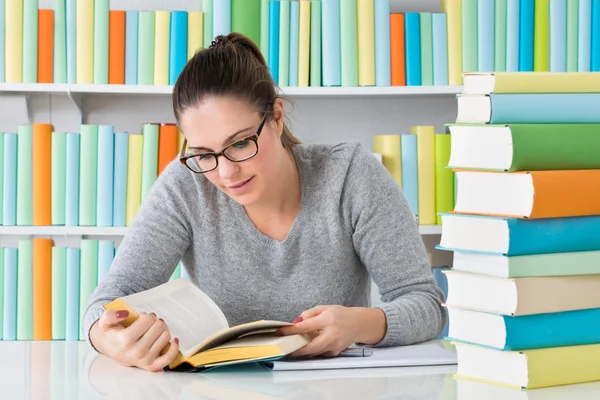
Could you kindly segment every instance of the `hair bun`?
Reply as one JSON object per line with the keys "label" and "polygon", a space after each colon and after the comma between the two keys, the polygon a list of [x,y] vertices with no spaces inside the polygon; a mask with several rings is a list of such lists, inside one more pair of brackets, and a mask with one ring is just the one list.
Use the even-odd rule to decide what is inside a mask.
{"label": "hair bun", "polygon": [[211,43],[210,47],[208,48],[213,48],[218,46],[223,45],[230,41],[228,37],[224,35],[217,35]]}

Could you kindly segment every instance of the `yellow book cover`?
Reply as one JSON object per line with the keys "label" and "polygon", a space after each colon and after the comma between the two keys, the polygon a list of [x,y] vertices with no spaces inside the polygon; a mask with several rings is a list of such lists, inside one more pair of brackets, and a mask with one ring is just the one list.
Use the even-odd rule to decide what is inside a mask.
{"label": "yellow book cover", "polygon": [[441,9],[442,12],[447,14],[448,63],[449,85],[462,85],[462,0],[442,0]]}
{"label": "yellow book cover", "polygon": [[441,225],[442,221],[441,216],[437,215],[440,213],[446,213],[454,209],[454,174],[451,168],[447,168],[451,151],[451,145],[450,134],[435,134],[435,186],[436,208],[435,212],[436,216],[436,224]]}
{"label": "yellow book cover", "polygon": [[188,39],[187,60],[190,60],[194,55],[197,50],[203,48],[203,20],[204,16],[202,12],[188,12]]}
{"label": "yellow book cover", "polygon": [[410,133],[417,135],[417,170],[418,192],[418,212],[420,225],[436,225],[436,217],[435,212],[436,208],[435,187],[435,126],[416,126],[410,128]]}
{"label": "yellow book cover", "polygon": [[142,171],[143,137],[141,134],[129,134],[128,157],[127,183],[126,204],[126,226],[130,226],[130,225],[138,210],[141,203]]}
{"label": "yellow book cover", "polygon": [[300,1],[299,31],[299,35],[298,82],[298,87],[309,87],[309,71],[310,65],[309,61],[310,47],[310,1]]}
{"label": "yellow book cover", "polygon": [[156,11],[155,16],[155,41],[154,64],[154,85],[159,85],[164,86],[169,84],[169,64],[170,58],[169,54],[170,46],[170,11]]}
{"label": "yellow book cover", "polygon": [[94,84],[94,9],[95,5],[94,0],[78,0],[76,10],[76,80],[78,84]]}
{"label": "yellow book cover", "polygon": [[[217,366],[247,362],[268,361],[281,358],[308,344],[310,340],[309,336],[301,335],[277,336],[273,333],[280,327],[291,325],[287,322],[264,320],[248,322],[231,327],[222,311],[213,300],[189,280],[182,278],[169,281],[152,289],[119,298],[104,306],[108,310],[129,310],[129,315],[121,324],[127,328],[139,317],[140,313],[154,313],[165,321],[171,335],[179,339],[179,353],[173,362],[169,364],[168,369],[181,371],[200,370]],[[180,320],[180,315],[189,315],[188,320]],[[171,345],[167,345],[160,353],[165,354]]]}
{"label": "yellow book cover", "polygon": [[595,93],[600,92],[600,74],[596,72],[497,72],[495,73],[465,73],[463,94],[475,94],[510,93],[514,94],[525,93]]}
{"label": "yellow book cover", "polygon": [[535,0],[534,9],[534,71],[550,71],[550,0]]}
{"label": "yellow book cover", "polygon": [[401,149],[401,136],[397,134],[392,134],[388,135],[375,135],[373,138],[373,152],[382,154],[382,162],[385,167],[390,173],[399,186],[402,187],[402,171],[401,164],[402,166]]}
{"label": "yellow book cover", "polygon": [[8,83],[23,83],[23,1],[19,0],[8,0],[5,4],[5,81]]}
{"label": "yellow book cover", "polygon": [[358,48],[358,80],[359,86],[375,86],[375,49],[374,18],[374,0],[358,0],[357,5],[357,11],[358,15],[357,24]]}

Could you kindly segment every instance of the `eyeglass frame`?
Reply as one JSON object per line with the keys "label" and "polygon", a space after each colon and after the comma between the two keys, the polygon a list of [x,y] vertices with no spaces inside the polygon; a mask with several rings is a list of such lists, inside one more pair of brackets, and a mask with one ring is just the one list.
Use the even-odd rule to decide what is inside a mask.
{"label": "eyeglass frame", "polygon": [[[252,158],[258,154],[259,150],[258,140],[266,122],[267,116],[268,113],[265,112],[264,116],[256,132],[252,135],[236,141],[227,146],[220,152],[214,152],[198,153],[184,156],[187,145],[187,139],[184,138],[184,140],[180,155],[179,161],[184,165],[192,172],[198,174],[202,174],[216,170],[219,165],[219,157],[223,156],[230,161],[235,162],[242,162]],[[254,142],[256,146],[256,152],[252,155],[241,160],[233,160],[225,154],[226,150],[233,146],[239,142],[245,140],[250,140]],[[209,170],[203,171],[196,171],[190,168],[187,164],[187,160],[198,156],[201,155],[212,155],[216,161],[215,167]]]}

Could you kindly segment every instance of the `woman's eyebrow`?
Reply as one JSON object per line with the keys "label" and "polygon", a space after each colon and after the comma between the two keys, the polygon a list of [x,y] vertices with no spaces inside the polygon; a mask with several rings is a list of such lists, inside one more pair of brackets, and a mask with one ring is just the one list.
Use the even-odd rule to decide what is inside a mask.
{"label": "woman's eyebrow", "polygon": [[[240,134],[244,133],[252,129],[253,127],[251,126],[246,128],[239,130],[226,138],[223,142],[222,146],[224,147],[228,144]],[[209,148],[205,147],[195,147],[189,146],[189,149],[197,151],[204,150],[211,152],[213,152],[213,150]]]}

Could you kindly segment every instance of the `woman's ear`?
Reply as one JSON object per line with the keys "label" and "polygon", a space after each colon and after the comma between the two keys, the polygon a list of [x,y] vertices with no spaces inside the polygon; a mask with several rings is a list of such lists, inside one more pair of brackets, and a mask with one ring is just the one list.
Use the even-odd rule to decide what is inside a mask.
{"label": "woman's ear", "polygon": [[273,110],[273,121],[275,122],[277,135],[281,137],[282,133],[283,133],[284,119],[285,114],[284,109],[284,105],[283,101],[279,98],[277,98],[274,103]]}

